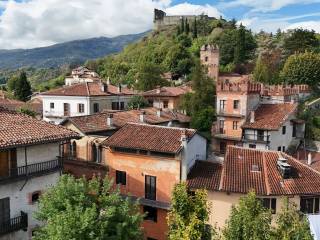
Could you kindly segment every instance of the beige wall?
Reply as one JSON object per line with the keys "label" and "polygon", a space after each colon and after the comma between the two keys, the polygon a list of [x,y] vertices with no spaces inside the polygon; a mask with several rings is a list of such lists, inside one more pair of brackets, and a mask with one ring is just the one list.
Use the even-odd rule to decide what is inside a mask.
{"label": "beige wall", "polygon": [[[209,191],[208,194],[208,202],[210,203],[211,207],[211,212],[209,222],[212,226],[216,226],[221,229],[225,226],[225,224],[229,217],[231,210],[232,206],[238,204],[240,197],[245,196],[244,194],[232,193],[228,194],[225,192],[217,192]],[[283,203],[283,199],[281,196],[277,197],[269,196],[267,197],[273,198],[277,198],[277,204],[276,213],[280,213]],[[298,196],[292,196],[291,198],[290,196],[290,201],[295,203],[299,208],[300,204],[300,197]],[[267,198],[265,195],[263,198]]]}

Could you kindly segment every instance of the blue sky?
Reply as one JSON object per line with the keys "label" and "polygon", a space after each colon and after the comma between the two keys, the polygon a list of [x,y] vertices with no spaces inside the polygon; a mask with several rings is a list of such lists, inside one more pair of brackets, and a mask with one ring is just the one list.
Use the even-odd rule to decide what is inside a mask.
{"label": "blue sky", "polygon": [[211,16],[217,17],[221,15],[228,19],[234,18],[239,22],[256,32],[262,29],[269,32],[275,32],[279,27],[283,30],[299,27],[310,29],[320,32],[320,0],[201,0],[0,0],[0,49],[27,48],[39,47],[72,40],[103,36],[111,37],[119,35],[143,32],[152,28],[153,8],[164,9],[168,15],[195,14],[205,13]]}

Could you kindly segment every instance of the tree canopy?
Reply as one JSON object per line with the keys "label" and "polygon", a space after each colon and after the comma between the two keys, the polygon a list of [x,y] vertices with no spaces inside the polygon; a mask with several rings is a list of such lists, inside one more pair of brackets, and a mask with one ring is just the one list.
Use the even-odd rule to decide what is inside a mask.
{"label": "tree canopy", "polygon": [[319,39],[317,39],[316,34],[314,30],[310,31],[310,30],[298,28],[299,29],[295,29],[291,31],[293,32],[289,32],[289,36],[284,40],[284,47],[286,51],[290,54],[298,53],[302,53],[306,51],[311,51],[318,47],[319,47],[320,43]]}
{"label": "tree canopy", "polygon": [[12,92],[15,98],[22,101],[26,101],[26,100],[30,99],[32,93],[31,86],[28,80],[27,79],[26,73],[23,71],[18,74],[19,75],[12,76],[9,80],[7,84],[8,88],[8,90]]}
{"label": "tree canopy", "polygon": [[101,239],[116,240],[120,239],[127,240],[138,240],[142,239],[142,231],[140,225],[143,219],[139,212],[138,206],[127,199],[121,197],[118,190],[113,190],[111,182],[107,179],[94,178],[88,181],[83,178],[77,179],[68,175],[63,175],[56,186],[50,189],[40,197],[39,208],[35,215],[36,219],[45,222],[44,226],[37,230],[35,240],[41,240],[45,239],[52,240],[71,240],[75,239],[80,240],[94,240]]}

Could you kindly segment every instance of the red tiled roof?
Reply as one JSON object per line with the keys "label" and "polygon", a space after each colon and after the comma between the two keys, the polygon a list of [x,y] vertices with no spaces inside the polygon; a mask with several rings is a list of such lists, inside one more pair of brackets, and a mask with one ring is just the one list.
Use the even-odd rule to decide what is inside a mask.
{"label": "red tiled roof", "polygon": [[[190,117],[180,113],[173,112],[169,110],[163,110],[160,116],[161,117],[157,116],[157,108],[148,108],[140,110],[118,111],[106,111],[97,114],[85,116],[71,117],[67,119],[64,123],[69,121],[75,125],[78,129],[84,133],[89,133],[105,131],[110,130],[117,129],[123,126],[127,123],[131,122],[140,123],[140,115],[144,110],[145,114],[145,123],[150,124],[159,124],[168,122],[173,121],[177,121],[182,123],[186,123],[190,122]],[[110,113],[114,114],[113,115],[113,126],[111,127],[107,125],[107,118]]]}
{"label": "red tiled roof", "polygon": [[297,104],[285,103],[283,104],[263,104],[258,107],[254,114],[255,116],[255,121],[252,123],[250,123],[250,118],[248,118],[246,122],[242,127],[242,128],[246,129],[255,129],[274,130],[278,130],[281,126],[286,120],[297,108]]}
{"label": "red tiled roof", "polygon": [[[305,165],[298,160],[284,153],[280,152],[242,148],[233,146],[229,146],[226,153],[222,175],[220,190],[228,192],[248,193],[251,189],[255,190],[258,195],[283,195],[306,194],[316,194],[320,193],[320,173]],[[291,166],[294,172],[291,179],[283,179],[277,167],[277,161],[280,155],[285,158]],[[258,171],[253,171],[253,164],[260,170]]]}
{"label": "red tiled roof", "polygon": [[39,144],[47,142],[53,142],[62,140],[67,139],[80,137],[78,134],[61,126],[57,126],[40,120],[35,119],[23,114],[21,114],[1,108],[0,109],[0,148],[6,148],[19,146],[24,145],[32,145]]}
{"label": "red tiled roof", "polygon": [[[106,140],[104,141],[102,145],[112,147],[117,147],[133,149],[140,149],[150,151],[169,153],[178,153],[181,149],[181,139],[183,132],[186,130],[182,128],[177,128],[158,126],[143,124],[129,123],[120,128],[119,130]],[[188,139],[192,138],[196,132],[194,129],[187,129],[186,132]]]}
{"label": "red tiled roof", "polygon": [[81,83],[63,87],[42,93],[42,95],[55,96],[99,96],[120,95],[132,95],[133,93],[132,91],[125,87],[121,87],[121,92],[118,92],[118,87],[117,87],[113,85],[109,85],[105,84],[106,88],[106,92],[102,90],[102,87],[100,82],[88,82],[86,83]]}
{"label": "red tiled roof", "polygon": [[0,107],[7,108],[5,109],[11,110],[15,110],[21,107],[25,104],[25,102],[17,100],[5,98],[1,98],[0,101]]}
{"label": "red tiled roof", "polygon": [[303,163],[307,165],[308,154],[311,154],[311,158],[312,160],[311,165],[308,165],[311,167],[316,170],[320,172],[320,152],[312,151],[307,150],[299,149],[295,154],[294,158],[295,157]]}
{"label": "red tiled roof", "polygon": [[190,87],[186,86],[183,86],[179,87],[163,87],[144,92],[142,95],[146,97],[154,97],[158,96],[163,97],[177,97],[181,95],[185,94],[192,91]]}
{"label": "red tiled roof", "polygon": [[198,189],[196,188],[211,190],[219,190],[219,186],[221,177],[222,170],[222,166],[220,163],[216,163],[204,161],[196,161],[195,165],[192,168],[188,175],[188,180],[187,180],[189,188]]}

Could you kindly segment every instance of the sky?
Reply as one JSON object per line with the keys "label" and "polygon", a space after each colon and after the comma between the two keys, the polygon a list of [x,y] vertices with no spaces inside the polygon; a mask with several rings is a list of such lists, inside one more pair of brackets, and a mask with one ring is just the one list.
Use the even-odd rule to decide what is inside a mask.
{"label": "sky", "polygon": [[270,32],[274,32],[279,28],[283,30],[299,27],[316,30],[320,34],[320,0],[0,0],[0,49],[30,48],[41,47],[73,40],[104,36],[111,37],[119,35],[139,33],[152,29],[153,9],[158,8],[166,11],[168,15],[195,14],[204,13],[214,17],[222,16],[227,19],[235,18],[240,23],[256,32],[262,30]]}

